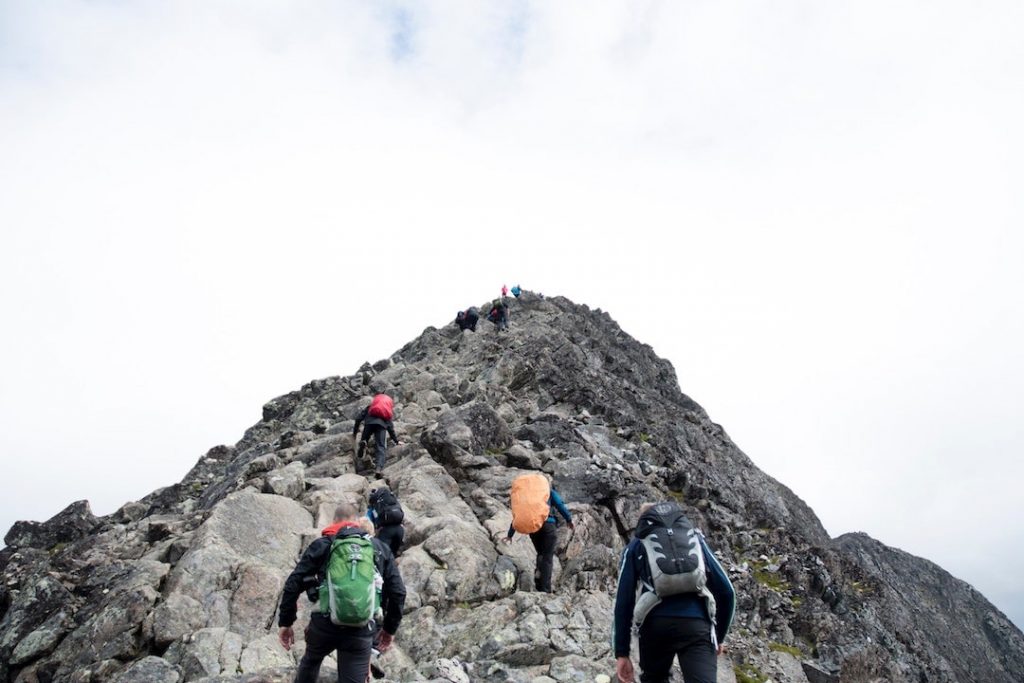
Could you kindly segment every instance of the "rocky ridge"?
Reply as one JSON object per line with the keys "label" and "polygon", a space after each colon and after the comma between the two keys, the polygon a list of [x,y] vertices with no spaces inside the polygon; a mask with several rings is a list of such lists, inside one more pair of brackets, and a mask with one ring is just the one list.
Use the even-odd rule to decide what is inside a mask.
{"label": "rocky ridge", "polygon": [[[431,328],[391,356],[348,376],[320,379],[264,405],[262,418],[236,445],[212,448],[180,482],[98,518],[82,500],[45,523],[19,522],[8,532],[0,558],[0,681],[134,681],[162,683],[290,680],[303,643],[286,653],[276,641],[276,606],[285,577],[341,496],[363,496],[377,483],[352,471],[351,417],[379,391],[395,396],[400,445],[391,449],[385,477],[407,509],[406,549],[398,562],[410,593],[396,647],[381,660],[390,680],[517,682],[598,681],[613,676],[609,625],[618,558],[643,501],[673,497],[686,505],[733,579],[739,603],[727,654],[720,661],[720,681],[799,683],[879,681],[1024,681],[1024,635],[981,595],[936,566],[856,533],[831,540],[810,508],[784,486],[762,473],[679,387],[672,365],[624,333],[606,313],[566,301],[526,295],[512,305],[511,331],[499,334],[483,322],[477,333]],[[549,472],[576,518],[576,531],[561,530],[553,596],[532,592],[533,546],[498,542],[511,521],[506,498],[511,478],[529,469]],[[328,664],[321,680],[334,680]]]}

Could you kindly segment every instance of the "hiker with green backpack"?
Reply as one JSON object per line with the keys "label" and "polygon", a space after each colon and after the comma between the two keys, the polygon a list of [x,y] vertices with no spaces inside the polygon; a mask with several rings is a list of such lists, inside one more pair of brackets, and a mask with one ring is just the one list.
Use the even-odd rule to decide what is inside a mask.
{"label": "hiker with green backpack", "polygon": [[634,683],[634,669],[629,655],[631,635],[635,630],[639,636],[639,663],[642,683],[668,683],[674,659],[678,658],[685,683],[715,683],[717,679],[717,655],[721,652],[734,615],[735,593],[726,573],[707,545],[700,531],[693,526],[677,503],[671,501],[644,505],[633,537],[623,552],[616,595],[612,638],[618,679],[622,683]]}
{"label": "hiker with green backpack", "polygon": [[279,609],[279,641],[289,651],[294,641],[293,625],[296,619],[298,597],[305,590],[317,603],[305,633],[306,650],[299,664],[295,683],[316,683],[322,660],[332,652],[337,652],[339,683],[365,683],[370,667],[372,648],[384,653],[390,646],[402,619],[406,590],[395,560],[386,544],[370,536],[362,526],[360,509],[352,502],[343,502],[335,509],[334,522],[322,530],[322,535],[308,547],[285,582]]}

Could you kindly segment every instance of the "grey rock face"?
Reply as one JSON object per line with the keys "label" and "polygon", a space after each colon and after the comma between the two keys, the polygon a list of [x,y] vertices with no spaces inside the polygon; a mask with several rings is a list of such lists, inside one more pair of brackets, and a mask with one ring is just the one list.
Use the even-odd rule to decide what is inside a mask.
{"label": "grey rock face", "polygon": [[[557,298],[543,299],[527,294],[512,303],[510,332],[430,328],[390,357],[361,367],[353,375],[316,380],[263,406],[263,418],[233,446],[217,446],[202,456],[183,480],[101,519],[80,501],[45,523],[18,522],[0,552],[0,683],[130,681],[158,683],[292,681],[311,605],[300,597],[295,648],[286,653],[276,640],[276,610],[285,577],[343,499],[364,500],[369,489],[383,483],[353,473],[351,419],[380,390],[395,396],[400,446],[390,448],[384,477],[406,509],[406,546],[398,562],[408,588],[406,612],[393,649],[379,659],[390,680],[490,683],[572,681],[603,683],[614,678],[610,625],[619,559],[644,501],[679,500],[705,534],[738,591],[738,609],[717,680],[789,683],[982,680],[1003,683],[1024,680],[1023,635],[978,593],[931,564],[857,534],[831,540],[810,509],[792,492],[760,471],[678,386],[672,365],[623,333],[607,314]],[[501,543],[510,523],[509,484],[528,470],[548,473],[573,513],[576,530],[559,529],[553,595],[532,592],[535,551],[527,538]],[[334,680],[334,663],[326,662],[320,680]]]}

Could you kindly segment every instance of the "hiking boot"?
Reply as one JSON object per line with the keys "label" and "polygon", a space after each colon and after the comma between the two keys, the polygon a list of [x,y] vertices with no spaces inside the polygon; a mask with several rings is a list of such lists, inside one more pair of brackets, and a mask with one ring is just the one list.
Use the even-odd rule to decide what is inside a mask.
{"label": "hiking boot", "polygon": [[385,677],[386,673],[375,663],[371,662],[370,666],[370,670],[371,674],[374,679],[380,679]]}
{"label": "hiking boot", "polygon": [[377,469],[373,472],[377,478],[383,478],[383,474],[384,474],[382,469]]}
{"label": "hiking boot", "polygon": [[365,441],[361,441],[358,445],[357,450],[357,458],[362,458],[364,454],[366,443]]}

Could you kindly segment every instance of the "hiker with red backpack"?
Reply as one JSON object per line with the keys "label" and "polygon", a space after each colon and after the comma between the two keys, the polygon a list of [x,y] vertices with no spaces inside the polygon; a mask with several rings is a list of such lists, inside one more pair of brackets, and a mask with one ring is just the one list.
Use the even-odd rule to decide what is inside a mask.
{"label": "hiker with red backpack", "polygon": [[535,586],[538,591],[549,593],[553,592],[551,586],[555,551],[557,544],[557,524],[556,511],[563,517],[571,530],[575,528],[572,516],[557,491],[553,488],[545,475],[538,473],[520,475],[513,481],[510,494],[512,514],[512,521],[504,541],[510,544],[516,532],[529,534],[537,554],[537,566],[535,572]]}
{"label": "hiker with red backpack", "polygon": [[634,669],[629,655],[631,634],[638,630],[640,679],[644,683],[668,683],[673,660],[678,657],[685,683],[714,683],[717,679],[717,654],[721,654],[734,615],[735,592],[727,575],[707,545],[700,531],[693,526],[676,502],[643,505],[634,536],[623,552],[614,610],[613,641],[617,677],[620,683],[634,683]]}
{"label": "hiker with red backpack", "polygon": [[305,633],[305,651],[297,670],[295,683],[316,683],[323,658],[333,652],[337,653],[338,679],[340,683],[366,683],[373,647],[382,652],[389,649],[402,619],[406,590],[394,557],[386,544],[369,536],[361,526],[359,508],[351,502],[344,502],[336,508],[333,523],[306,549],[295,568],[285,581],[279,609],[279,641],[287,651],[296,642],[293,626],[297,616],[297,600],[304,589],[316,605]]}
{"label": "hiker with red backpack", "polygon": [[355,462],[357,471],[359,461],[363,456],[368,441],[372,436],[375,441],[375,475],[381,477],[387,454],[387,438],[388,434],[396,445],[400,442],[394,430],[393,419],[394,414],[393,401],[390,396],[382,393],[375,395],[369,406],[360,412],[355,419],[353,431],[353,438],[358,434],[360,425],[364,424],[356,455]]}

